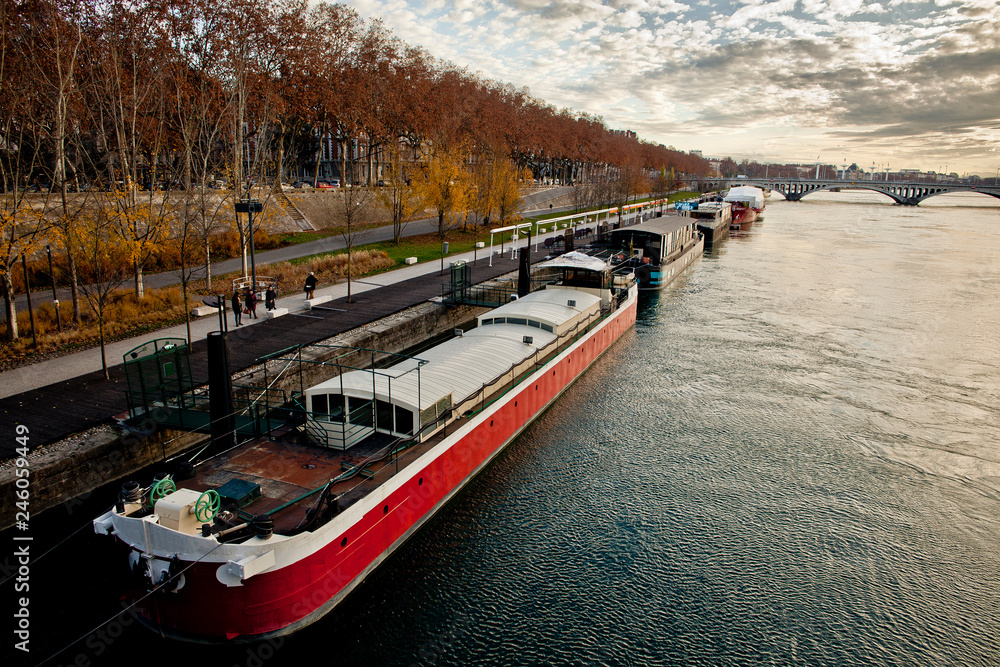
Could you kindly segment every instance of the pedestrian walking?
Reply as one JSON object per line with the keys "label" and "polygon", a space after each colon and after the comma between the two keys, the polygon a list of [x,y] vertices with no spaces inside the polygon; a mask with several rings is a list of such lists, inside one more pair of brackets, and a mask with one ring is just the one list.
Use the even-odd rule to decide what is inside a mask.
{"label": "pedestrian walking", "polygon": [[232,308],[234,313],[235,323],[236,326],[240,326],[242,317],[242,306],[238,291],[234,290],[231,299]]}
{"label": "pedestrian walking", "polygon": [[306,294],[306,299],[312,299],[314,294],[315,289],[317,284],[317,281],[314,275],[314,272],[310,272],[309,276],[306,278],[305,283],[304,289]]}
{"label": "pedestrian walking", "polygon": [[251,318],[257,319],[256,309],[257,305],[257,297],[255,293],[252,289],[248,288],[247,291],[245,300],[248,313]]}
{"label": "pedestrian walking", "polygon": [[275,309],[276,292],[274,291],[273,286],[269,286],[265,293],[265,305],[266,309],[270,311]]}

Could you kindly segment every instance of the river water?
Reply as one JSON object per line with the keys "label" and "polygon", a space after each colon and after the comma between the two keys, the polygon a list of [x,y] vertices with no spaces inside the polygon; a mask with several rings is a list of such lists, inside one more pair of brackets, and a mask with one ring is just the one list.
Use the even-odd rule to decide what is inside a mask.
{"label": "river water", "polygon": [[[118,607],[106,577],[123,564],[106,556],[109,543],[81,532],[38,566],[33,665],[79,636],[87,637],[46,664],[182,661],[187,664],[506,665],[559,664],[658,665],[996,665],[1000,663],[1000,243],[1000,203],[974,194],[934,198],[917,208],[897,207],[872,192],[813,194],[797,204],[772,196],[764,220],[707,254],[669,289],[641,302],[638,324],[487,470],[334,612],[281,644],[210,648],[166,642],[135,624],[87,634]],[[88,518],[89,505],[69,516],[74,528]]]}

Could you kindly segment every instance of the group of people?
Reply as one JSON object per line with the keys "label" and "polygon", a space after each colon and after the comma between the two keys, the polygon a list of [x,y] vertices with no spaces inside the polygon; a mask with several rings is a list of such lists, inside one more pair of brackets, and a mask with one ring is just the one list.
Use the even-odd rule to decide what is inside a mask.
{"label": "group of people", "polygon": [[[258,295],[249,286],[241,292],[235,289],[231,297],[231,302],[236,326],[240,326],[242,322],[243,313],[254,319],[257,318],[256,310],[258,302]],[[317,285],[317,279],[311,271],[305,282],[304,289],[307,299],[312,299]],[[268,286],[265,295],[265,306],[268,311],[276,309],[276,292],[273,286]]]}
{"label": "group of people", "polygon": [[[258,297],[254,290],[248,287],[243,290],[242,295],[239,290],[235,290],[231,297],[231,303],[234,315],[236,327],[242,325],[242,315],[245,314],[250,318],[257,319],[257,314],[256,310],[258,303]],[[273,286],[269,286],[265,293],[265,306],[267,310],[275,310],[276,293]]]}

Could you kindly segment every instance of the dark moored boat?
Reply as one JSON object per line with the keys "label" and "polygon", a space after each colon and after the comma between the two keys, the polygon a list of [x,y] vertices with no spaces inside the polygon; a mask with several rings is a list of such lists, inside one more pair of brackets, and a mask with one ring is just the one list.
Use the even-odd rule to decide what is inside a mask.
{"label": "dark moored boat", "polygon": [[695,219],[675,215],[661,217],[633,226],[621,228],[611,231],[611,244],[614,254],[612,259],[613,263],[625,263],[633,268],[640,289],[649,290],[661,289],[670,283],[677,274],[704,252],[704,237],[697,229]]}

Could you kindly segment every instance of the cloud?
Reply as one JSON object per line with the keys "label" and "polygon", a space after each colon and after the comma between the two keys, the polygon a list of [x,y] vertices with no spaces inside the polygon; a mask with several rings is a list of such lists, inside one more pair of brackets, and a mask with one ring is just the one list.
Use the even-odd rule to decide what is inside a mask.
{"label": "cloud", "polygon": [[[762,138],[782,149],[814,152],[832,142],[862,154],[880,141],[895,142],[898,152],[919,155],[935,150],[960,152],[985,170],[996,158],[986,150],[1000,139],[1000,7],[995,0],[723,0],[680,2],[673,0],[464,0],[457,2],[419,3],[400,0],[365,0],[353,4],[365,15],[381,14],[396,34],[442,58],[522,88],[556,106],[603,116],[610,126],[634,129],[645,139],[709,150],[716,141],[734,153],[758,151]],[[984,142],[976,158],[975,141]]]}

